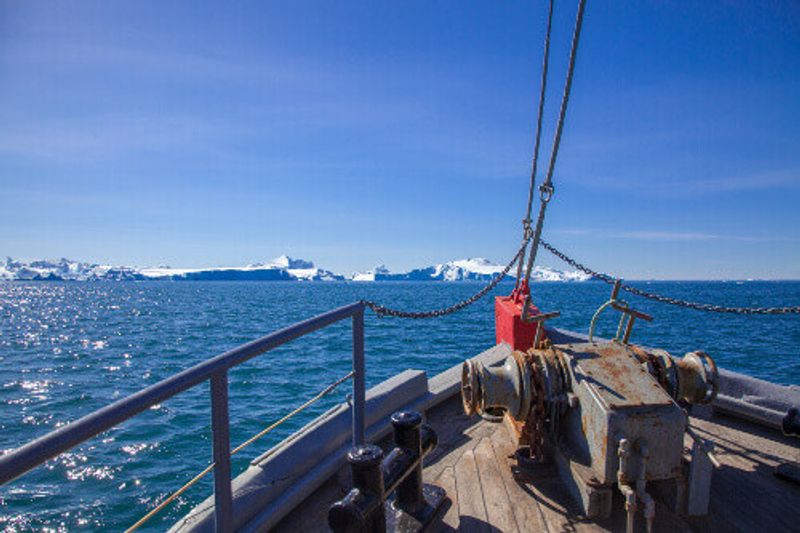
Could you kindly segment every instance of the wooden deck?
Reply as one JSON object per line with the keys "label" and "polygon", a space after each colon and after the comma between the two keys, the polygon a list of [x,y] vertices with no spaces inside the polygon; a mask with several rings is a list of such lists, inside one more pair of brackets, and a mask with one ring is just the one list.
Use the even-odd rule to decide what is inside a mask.
{"label": "wooden deck", "polygon": [[[613,517],[600,523],[580,518],[578,505],[572,500],[554,471],[543,470],[534,475],[516,470],[516,461],[508,457],[515,451],[504,425],[488,423],[476,417],[468,418],[463,415],[459,398],[454,397],[429,412],[428,421],[439,433],[439,447],[426,459],[425,481],[445,488],[449,498],[433,531],[525,532],[598,531],[624,531],[625,521],[622,498],[615,494]],[[675,515],[665,506],[658,503],[654,531],[800,531],[800,487],[775,478],[771,469],[780,462],[800,460],[799,443],[770,430],[732,418],[714,417],[712,421],[692,420],[699,434],[715,443],[717,455],[724,466],[714,472],[710,511],[707,517],[687,520]],[[279,524],[275,531],[327,531],[327,507],[346,493],[348,485],[347,472],[343,472],[331,479]],[[637,518],[637,530],[644,531],[644,521],[640,513]]]}

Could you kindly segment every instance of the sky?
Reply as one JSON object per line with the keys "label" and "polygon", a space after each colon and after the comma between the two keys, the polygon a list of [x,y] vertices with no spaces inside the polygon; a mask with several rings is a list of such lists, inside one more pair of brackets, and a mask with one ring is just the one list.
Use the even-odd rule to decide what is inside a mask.
{"label": "sky", "polygon": [[[285,254],[312,260],[320,267],[345,273],[385,264],[394,272],[465,257],[483,257],[506,264],[519,245],[530,170],[547,2],[336,1],[236,2],[0,2],[0,255],[25,259],[65,257],[100,263],[189,267],[244,265]],[[548,209],[543,237],[590,267],[629,279],[800,278],[800,2],[792,1],[588,1],[570,105],[553,180],[556,191]],[[556,1],[540,169],[549,158],[577,1]],[[564,267],[542,250],[541,264]]]}

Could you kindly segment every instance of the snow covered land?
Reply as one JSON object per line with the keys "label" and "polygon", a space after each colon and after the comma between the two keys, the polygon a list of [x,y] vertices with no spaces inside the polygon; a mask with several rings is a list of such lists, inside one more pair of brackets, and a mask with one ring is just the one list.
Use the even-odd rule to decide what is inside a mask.
{"label": "snow covered land", "polygon": [[56,261],[42,260],[25,263],[8,258],[0,266],[0,280],[70,280],[81,281],[104,280],[245,280],[272,281],[329,281],[344,280],[344,277],[325,270],[316,268],[312,262],[290,258],[284,255],[268,262],[251,264],[243,267],[177,268],[166,266],[139,268],[135,267],[100,265],[61,259]]}
{"label": "snow covered land", "polygon": [[[193,268],[173,268],[168,266],[144,267],[100,265],[63,259],[57,260],[17,261],[7,257],[0,265],[0,280],[64,280],[85,281],[108,280],[174,280],[241,280],[264,281],[342,281],[349,280],[363,282],[388,281],[488,281],[503,270],[503,266],[481,258],[459,260],[416,269],[402,273],[392,273],[383,264],[371,270],[346,276],[316,267],[313,262],[282,255],[270,261],[235,267]],[[562,271],[546,267],[536,267],[532,274],[533,281],[586,281],[590,277],[577,271]]]}
{"label": "snow covered land", "polygon": [[[382,265],[370,271],[352,274],[351,279],[355,281],[389,281],[396,280],[419,281],[487,281],[493,279],[505,267],[483,258],[472,258],[454,261],[427,267],[415,269],[405,273],[391,273]],[[532,281],[588,281],[589,276],[577,271],[562,271],[546,267],[536,266],[531,275]],[[516,272],[513,268],[509,275],[513,277]]]}

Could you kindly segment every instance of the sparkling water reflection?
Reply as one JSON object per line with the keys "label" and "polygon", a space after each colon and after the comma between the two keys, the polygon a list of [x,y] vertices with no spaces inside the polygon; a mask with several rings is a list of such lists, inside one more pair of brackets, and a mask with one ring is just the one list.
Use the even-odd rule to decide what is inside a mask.
{"label": "sparkling water reflection", "polygon": [[[364,297],[405,309],[439,308],[475,292],[480,286],[472,283],[313,283],[195,282],[15,283],[0,283],[0,450],[6,451],[204,359],[293,322]],[[207,386],[198,386],[42,466],[0,489],[0,527],[12,530],[123,529],[210,462],[210,410]],[[652,324],[637,323],[633,341],[661,346],[677,355],[695,349],[706,349],[722,366],[785,384],[800,384],[800,325],[796,316],[750,317],[704,314],[631,298],[631,304],[657,317]],[[231,371],[232,445],[238,444],[349,370],[350,324],[339,324],[294,342]],[[471,308],[441,319],[413,321],[367,316],[366,339],[368,384],[374,384],[406,368],[417,368],[435,374],[494,344],[492,300],[488,297]],[[641,285],[678,298],[746,306],[795,305],[800,301],[800,282],[654,282]],[[543,309],[562,311],[554,326],[585,331],[592,312],[608,297],[609,287],[599,283],[550,283],[534,285],[535,299]],[[243,470],[249,460],[343,398],[343,389],[233,459],[235,472]],[[210,477],[183,496],[150,527],[162,529],[212,492]],[[615,324],[610,313],[601,323],[599,334],[612,334]],[[510,285],[503,284],[497,293],[509,293]]]}

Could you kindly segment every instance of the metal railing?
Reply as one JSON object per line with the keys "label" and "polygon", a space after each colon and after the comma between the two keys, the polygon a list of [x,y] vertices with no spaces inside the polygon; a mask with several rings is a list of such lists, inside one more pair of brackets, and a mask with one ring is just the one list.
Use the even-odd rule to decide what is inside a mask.
{"label": "metal railing", "polygon": [[39,465],[158,404],[205,381],[210,381],[214,477],[215,519],[216,531],[231,531],[233,522],[232,511],[230,429],[228,402],[228,370],[288,342],[348,318],[352,318],[352,371],[353,383],[352,406],[352,441],[354,446],[364,444],[365,368],[364,353],[364,303],[356,302],[297,323],[207,360],[81,418],[24,445],[0,457],[0,485],[7,483]]}

